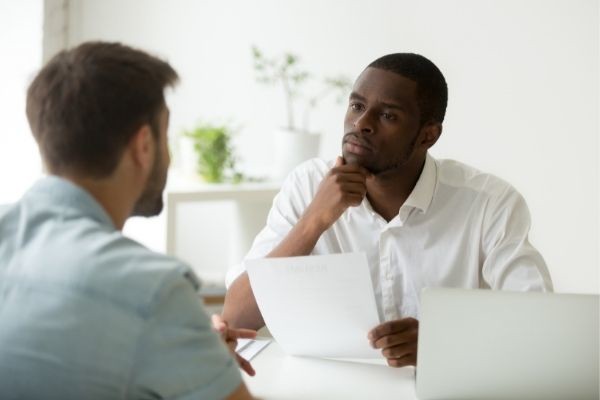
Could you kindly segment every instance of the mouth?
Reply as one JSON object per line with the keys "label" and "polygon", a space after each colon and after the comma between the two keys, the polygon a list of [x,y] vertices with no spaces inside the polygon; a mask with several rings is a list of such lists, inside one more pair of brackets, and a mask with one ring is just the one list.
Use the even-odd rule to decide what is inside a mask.
{"label": "mouth", "polygon": [[367,154],[372,153],[373,149],[367,142],[361,139],[357,136],[353,134],[346,134],[343,143],[344,148],[347,152],[352,153],[358,155],[363,155]]}

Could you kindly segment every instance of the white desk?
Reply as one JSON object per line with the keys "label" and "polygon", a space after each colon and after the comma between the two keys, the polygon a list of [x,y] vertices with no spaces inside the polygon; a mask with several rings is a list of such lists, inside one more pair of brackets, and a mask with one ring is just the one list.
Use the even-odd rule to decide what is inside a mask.
{"label": "white desk", "polygon": [[388,366],[289,356],[285,354],[276,342],[272,342],[251,361],[256,371],[256,376],[250,377],[242,372],[244,379],[252,395],[261,400],[287,400],[300,399],[304,400],[321,399],[331,400],[344,399],[369,399],[374,400],[387,398],[402,399],[416,399],[415,388],[414,367],[409,367],[397,369]]}

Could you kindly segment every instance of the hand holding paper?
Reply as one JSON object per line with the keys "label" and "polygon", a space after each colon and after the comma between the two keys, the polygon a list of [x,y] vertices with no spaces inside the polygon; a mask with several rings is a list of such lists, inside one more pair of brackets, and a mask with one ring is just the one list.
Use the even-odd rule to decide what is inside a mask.
{"label": "hand holding paper", "polygon": [[251,285],[259,307],[269,331],[287,353],[294,355],[340,358],[381,358],[381,353],[371,347],[367,338],[368,332],[379,323],[371,279],[365,254],[360,253],[351,253],[319,256],[257,259],[245,261]]}

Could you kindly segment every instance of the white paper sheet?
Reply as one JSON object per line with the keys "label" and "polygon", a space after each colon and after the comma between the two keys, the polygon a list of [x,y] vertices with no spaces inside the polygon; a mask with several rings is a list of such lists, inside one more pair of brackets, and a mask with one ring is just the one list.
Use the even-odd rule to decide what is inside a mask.
{"label": "white paper sheet", "polygon": [[367,338],[367,333],[379,323],[374,294],[366,257],[362,252],[330,255],[250,260],[245,262],[252,288],[259,307],[266,324],[274,338],[288,354],[305,356],[347,358],[381,358],[381,352],[371,348]]}

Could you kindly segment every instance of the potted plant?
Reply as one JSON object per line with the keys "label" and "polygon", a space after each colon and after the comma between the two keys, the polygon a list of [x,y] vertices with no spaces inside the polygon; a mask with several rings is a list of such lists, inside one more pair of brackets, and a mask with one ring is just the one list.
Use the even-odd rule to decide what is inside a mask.
{"label": "potted plant", "polygon": [[[312,112],[322,100],[334,94],[338,103],[349,93],[351,86],[351,80],[343,76],[318,79],[301,67],[298,57],[291,53],[285,53],[278,57],[268,58],[255,45],[252,49],[252,53],[256,78],[259,83],[271,85],[280,85],[284,96],[287,117],[286,124],[277,134],[275,142],[276,152],[276,167],[274,173],[275,178],[282,179],[290,170],[303,161],[318,156],[320,140],[320,135],[310,127],[310,117]],[[306,93],[307,83],[312,82],[317,84],[319,90],[311,95]],[[301,121],[297,115],[302,115]]]}
{"label": "potted plant", "polygon": [[231,136],[230,129],[224,125],[217,125],[202,123],[197,125],[194,129],[184,132],[183,136],[191,140],[196,154],[196,168],[197,172],[205,181],[210,183],[231,182],[235,183],[239,182],[243,179],[243,175],[235,169],[236,160],[233,147],[231,143]]}

